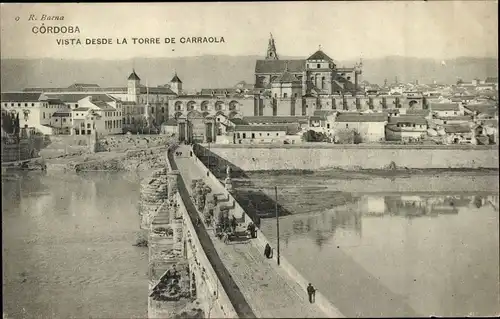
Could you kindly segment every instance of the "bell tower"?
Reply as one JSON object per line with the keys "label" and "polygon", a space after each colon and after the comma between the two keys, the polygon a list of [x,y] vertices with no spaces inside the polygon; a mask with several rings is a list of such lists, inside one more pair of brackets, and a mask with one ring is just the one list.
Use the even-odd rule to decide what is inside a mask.
{"label": "bell tower", "polygon": [[272,34],[270,34],[270,38],[269,40],[267,52],[266,56],[266,60],[279,60],[278,55],[276,49],[275,42],[273,38]]}

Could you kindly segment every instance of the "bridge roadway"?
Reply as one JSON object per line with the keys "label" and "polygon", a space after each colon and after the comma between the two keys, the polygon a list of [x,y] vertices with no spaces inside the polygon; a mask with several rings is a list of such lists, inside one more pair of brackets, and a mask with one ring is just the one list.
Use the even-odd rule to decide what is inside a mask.
{"label": "bridge roadway", "polygon": [[[213,230],[208,233],[204,225],[200,225],[201,231],[200,241],[205,245],[207,240],[211,241],[208,247],[213,247],[218,256],[217,260],[221,262],[225,269],[221,270],[216,264],[214,268],[218,273],[221,281],[230,279],[231,283],[227,292],[237,311],[242,317],[264,317],[325,318],[329,317],[316,305],[309,303],[306,291],[301,287],[280,268],[274,260],[265,258],[263,254],[263,247],[257,247],[251,242],[236,242],[225,244],[214,236]],[[188,194],[191,190],[185,186],[190,184],[193,179],[203,179],[212,189],[216,189],[210,180],[194,161],[194,157],[189,156],[190,147],[180,146],[176,151],[182,152],[182,156],[174,157],[175,166],[178,170],[183,181],[179,183],[179,191],[193,221],[200,215]],[[233,280],[237,287],[232,286]],[[229,271],[230,276],[224,274]]]}

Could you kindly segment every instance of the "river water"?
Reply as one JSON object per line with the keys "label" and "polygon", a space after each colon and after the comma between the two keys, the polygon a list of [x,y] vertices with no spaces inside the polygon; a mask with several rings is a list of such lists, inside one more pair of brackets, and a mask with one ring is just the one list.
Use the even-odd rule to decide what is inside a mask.
{"label": "river water", "polygon": [[[293,214],[280,218],[280,253],[290,262],[345,315],[350,317],[439,316],[495,315],[500,313],[498,175],[417,176],[401,178],[327,179],[323,176],[285,176],[273,177],[257,174],[250,177],[254,186],[247,184],[242,188],[265,191],[271,197],[273,184],[278,186],[278,202]],[[261,219],[263,232],[276,248],[276,218]]]}
{"label": "river water", "polygon": [[4,313],[13,318],[130,318],[147,317],[148,265],[147,248],[133,247],[140,222],[137,211],[140,186],[139,176],[117,173],[95,173],[84,175],[45,175],[40,173],[16,174],[2,174],[2,219],[3,305]]}

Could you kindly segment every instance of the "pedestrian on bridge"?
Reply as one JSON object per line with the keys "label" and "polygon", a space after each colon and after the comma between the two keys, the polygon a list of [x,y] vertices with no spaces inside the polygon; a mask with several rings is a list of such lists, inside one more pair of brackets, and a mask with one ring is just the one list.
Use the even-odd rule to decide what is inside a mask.
{"label": "pedestrian on bridge", "polygon": [[309,298],[309,302],[312,303],[315,301],[315,294],[316,290],[312,285],[310,282],[307,287],[307,291]]}

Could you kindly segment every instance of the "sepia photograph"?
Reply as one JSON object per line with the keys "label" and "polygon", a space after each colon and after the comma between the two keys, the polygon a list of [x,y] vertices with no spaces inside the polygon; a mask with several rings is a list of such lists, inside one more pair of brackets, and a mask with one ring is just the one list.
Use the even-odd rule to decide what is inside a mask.
{"label": "sepia photograph", "polygon": [[130,3],[0,3],[0,63],[3,319],[238,318],[492,317],[500,315],[500,283],[498,102],[498,1],[314,1]]}

